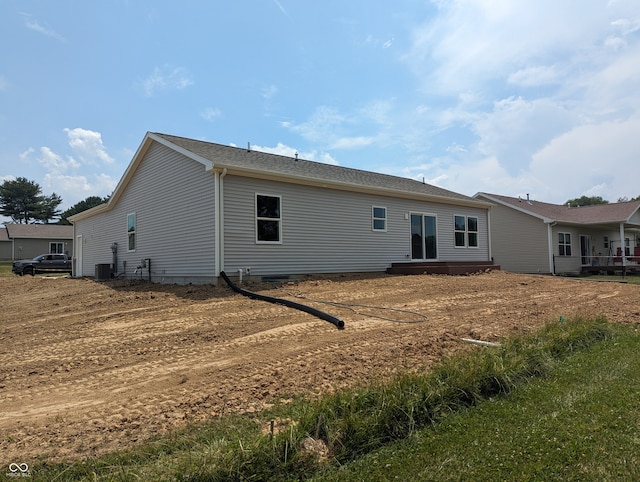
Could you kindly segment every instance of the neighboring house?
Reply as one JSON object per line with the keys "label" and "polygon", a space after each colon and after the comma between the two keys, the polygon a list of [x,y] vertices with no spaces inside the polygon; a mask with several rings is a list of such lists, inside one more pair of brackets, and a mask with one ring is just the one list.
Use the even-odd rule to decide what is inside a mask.
{"label": "neighboring house", "polygon": [[640,201],[584,206],[557,205],[529,199],[516,198],[480,192],[473,197],[495,204],[490,213],[490,231],[492,250],[495,262],[504,270],[523,273],[574,274],[587,271],[617,271],[640,268]]}
{"label": "neighboring house", "polygon": [[0,260],[12,260],[12,244],[10,239],[9,239],[7,231],[3,224],[0,227]]}
{"label": "neighboring house", "polygon": [[70,218],[74,226],[76,276],[91,276],[98,273],[99,265],[110,264],[117,277],[147,276],[155,281],[178,283],[216,283],[221,270],[230,275],[277,276],[322,273],[385,271],[396,262],[427,261],[491,262],[488,234],[488,203],[414,180],[266,153],[156,133],[147,133],[109,201]]}
{"label": "neighboring house", "polygon": [[20,259],[30,259],[44,253],[63,253],[72,256],[73,252],[73,226],[49,224],[15,224],[9,223],[0,229],[0,258],[13,260]]}

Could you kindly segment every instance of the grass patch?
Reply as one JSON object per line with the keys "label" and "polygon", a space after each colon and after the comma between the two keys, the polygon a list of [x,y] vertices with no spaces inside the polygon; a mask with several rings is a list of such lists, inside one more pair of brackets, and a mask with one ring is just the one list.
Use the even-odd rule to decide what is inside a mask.
{"label": "grass patch", "polygon": [[614,327],[618,335],[592,346],[587,350],[577,350],[551,370],[546,377],[538,378],[520,386],[507,397],[497,397],[487,402],[453,414],[436,426],[423,430],[404,440],[384,447],[338,469],[331,470],[313,480],[324,481],[398,480],[553,480],[574,481],[640,480],[640,397],[640,360],[637,355],[640,345],[637,329],[629,326]]}
{"label": "grass patch", "polygon": [[588,275],[583,278],[590,281],[603,281],[618,282],[632,284],[640,284],[640,274],[635,273],[631,274],[627,274],[625,277],[620,274],[616,275]]}
{"label": "grass patch", "polygon": [[[167,438],[126,451],[72,464],[34,465],[32,473],[36,480],[301,480],[341,465],[347,468],[337,473],[338,480],[349,474],[361,479],[370,457],[381,456],[380,448],[393,446],[400,440],[416,440],[418,434],[440,430],[459,419],[462,428],[469,407],[494,406],[496,400],[522,386],[531,378],[548,375],[565,358],[613,337],[617,330],[602,319],[573,319],[552,323],[534,335],[504,341],[500,348],[471,347],[466,353],[444,361],[441,366],[428,373],[406,374],[384,383],[379,382],[357,389],[333,394],[315,402],[296,401],[253,416],[230,416],[204,425],[192,426]],[[427,467],[425,459],[421,467],[398,473],[402,480],[419,480],[412,476]],[[481,436],[485,431],[481,424],[469,429],[472,438]],[[451,446],[451,450],[463,454],[474,445],[464,444]],[[425,471],[421,477],[427,481],[431,472]],[[376,480],[377,474],[373,474],[366,480]],[[394,466],[394,462],[385,462],[384,466]],[[446,466],[447,456],[439,465]],[[356,465],[363,456],[363,466]],[[275,421],[272,431],[270,421]]]}
{"label": "grass patch", "polygon": [[13,262],[11,261],[0,261],[0,276],[13,276],[12,270],[12,266]]}

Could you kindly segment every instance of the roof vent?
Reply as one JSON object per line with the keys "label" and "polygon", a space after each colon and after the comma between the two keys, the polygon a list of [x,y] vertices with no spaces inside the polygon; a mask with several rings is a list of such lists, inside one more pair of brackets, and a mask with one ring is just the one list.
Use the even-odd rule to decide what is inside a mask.
{"label": "roof vent", "polygon": [[251,145],[249,141],[247,144],[247,152],[251,152]]}
{"label": "roof vent", "polygon": [[298,158],[298,153],[296,150],[295,155],[295,159],[297,162]]}

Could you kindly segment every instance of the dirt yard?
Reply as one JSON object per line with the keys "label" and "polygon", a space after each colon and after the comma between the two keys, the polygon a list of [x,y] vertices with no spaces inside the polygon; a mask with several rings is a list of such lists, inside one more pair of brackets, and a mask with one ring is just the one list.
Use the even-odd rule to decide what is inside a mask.
{"label": "dirt yard", "polygon": [[[337,315],[345,321],[345,330],[294,309],[242,297],[225,286],[168,286],[128,281],[98,283],[84,279],[29,277],[0,277],[0,465],[34,462],[38,458],[50,460],[70,460],[128,446],[187,423],[234,411],[256,411],[280,397],[302,392],[312,394],[354,385],[404,369],[428,366],[456,350],[481,348],[461,342],[463,337],[494,341],[511,334],[530,331],[544,322],[578,314],[604,315],[614,322],[640,323],[640,286],[493,272],[470,276],[349,276],[306,280],[275,286],[247,283],[245,289],[299,301]],[[399,311],[320,304],[314,300],[392,308]]]}

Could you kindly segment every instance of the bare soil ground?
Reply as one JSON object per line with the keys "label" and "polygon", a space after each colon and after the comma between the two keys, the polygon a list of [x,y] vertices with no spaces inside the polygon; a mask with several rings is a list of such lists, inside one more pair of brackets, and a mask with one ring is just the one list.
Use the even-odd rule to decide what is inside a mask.
{"label": "bare soil ground", "polygon": [[[0,465],[47,460],[72,460],[127,446],[181,426],[191,420],[201,420],[232,411],[257,411],[277,399],[297,393],[317,394],[391,375],[399,370],[429,367],[444,356],[463,349],[480,349],[460,341],[464,337],[494,341],[511,334],[531,331],[545,322],[575,315],[605,315],[611,322],[640,323],[640,286],[493,272],[470,276],[349,276],[307,279],[277,286],[252,283],[243,285],[246,289],[303,302],[334,314],[346,321],[344,330],[308,314],[278,305],[250,300],[223,286],[170,286],[130,281],[99,283],[84,279],[0,276]],[[325,305],[309,299],[408,310],[414,313],[366,308]]]}

